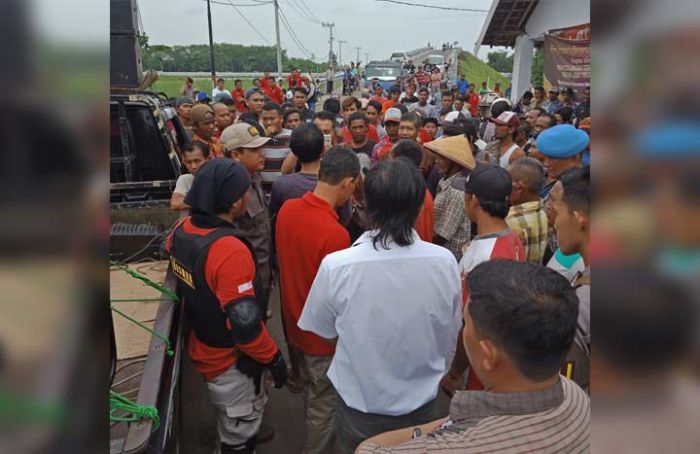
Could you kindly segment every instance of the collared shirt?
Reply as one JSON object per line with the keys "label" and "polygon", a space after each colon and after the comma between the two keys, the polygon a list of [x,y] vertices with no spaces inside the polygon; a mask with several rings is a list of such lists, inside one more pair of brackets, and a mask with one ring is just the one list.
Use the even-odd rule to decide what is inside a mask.
{"label": "collared shirt", "polygon": [[547,246],[548,228],[548,221],[543,202],[541,199],[536,201],[528,202],[511,207],[508,215],[506,219],[507,224],[518,234],[523,243],[525,250],[526,259],[537,264],[541,264]]}
{"label": "collared shirt", "polygon": [[590,399],[582,389],[562,376],[557,384],[540,391],[517,393],[496,393],[481,391],[467,391],[457,392],[451,402],[449,421],[433,432],[398,445],[383,448],[373,443],[368,444],[358,451],[359,454],[421,454],[439,452],[451,452],[463,454],[494,452],[509,453],[540,452],[545,453],[584,453],[590,451]]}
{"label": "collared shirt", "polygon": [[322,262],[307,299],[298,326],[327,339],[337,338],[336,351],[327,375],[347,406],[362,412],[396,416],[410,413],[436,397],[439,383],[451,363],[461,325],[461,293],[457,263],[452,255],[444,248],[422,241],[414,230],[412,245],[401,247],[390,241],[386,250],[378,243],[375,248],[373,237],[378,231],[364,232],[350,248],[327,255]]}
{"label": "collared shirt", "polygon": [[262,188],[262,180],[260,175],[257,173],[251,176],[251,194],[245,215],[234,220],[233,225],[237,232],[236,235],[245,239],[250,243],[254,250],[256,263],[261,267],[269,266],[269,262],[271,242],[271,227],[269,211],[265,202],[265,197]]}
{"label": "collared shirt", "polygon": [[434,202],[434,233],[448,241],[444,245],[455,257],[458,262],[462,258],[463,250],[470,237],[470,224],[467,218],[464,205],[464,193],[450,186],[452,181],[460,175],[459,173],[447,178],[443,178],[438,184],[438,190]]}
{"label": "collared shirt", "polygon": [[193,133],[192,142],[199,141],[207,144],[210,152],[209,155],[209,159],[212,159],[224,157],[224,147],[219,138],[214,136],[212,136],[210,140],[207,140]]}

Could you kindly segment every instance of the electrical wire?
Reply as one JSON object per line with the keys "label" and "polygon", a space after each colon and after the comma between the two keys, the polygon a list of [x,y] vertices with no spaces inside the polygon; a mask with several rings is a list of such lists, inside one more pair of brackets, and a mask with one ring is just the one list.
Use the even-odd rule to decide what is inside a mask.
{"label": "electrical wire", "polygon": [[297,35],[293,32],[288,20],[281,8],[279,8],[280,18],[282,19],[282,23],[285,28],[288,32],[290,36],[295,43],[299,49],[306,57],[311,58],[311,53],[301,42]]}
{"label": "electrical wire", "polygon": [[[258,2],[254,4],[234,4],[236,5],[231,4],[231,6],[244,7],[251,7],[262,6],[273,3],[272,1],[266,1],[262,2]],[[210,3],[222,5],[229,6],[230,2],[228,3],[212,0],[208,0],[211,2]],[[206,2],[207,0],[201,0]]]}
{"label": "electrical wire", "polygon": [[419,7],[437,9],[451,11],[481,12],[486,13],[488,12],[488,10],[463,8],[447,7],[432,5],[406,2],[394,0],[374,0],[380,2],[384,2],[398,4],[402,5]]}
{"label": "electrical wire", "polygon": [[304,0],[298,0],[296,1],[300,1],[302,5],[306,8],[306,10],[313,19],[314,19],[319,23],[323,22],[319,20],[313,13],[313,12],[308,6],[305,2]]}
{"label": "electrical wire", "polygon": [[227,0],[228,4],[234,8],[238,13],[255,32],[261,37],[263,41],[269,45],[271,45],[271,44],[265,37],[248,19],[230,0]]}
{"label": "electrical wire", "polygon": [[305,20],[313,23],[320,24],[321,22],[314,19],[307,13],[304,10],[298,3],[293,0],[289,0],[289,6],[294,10],[296,14],[303,18]]}

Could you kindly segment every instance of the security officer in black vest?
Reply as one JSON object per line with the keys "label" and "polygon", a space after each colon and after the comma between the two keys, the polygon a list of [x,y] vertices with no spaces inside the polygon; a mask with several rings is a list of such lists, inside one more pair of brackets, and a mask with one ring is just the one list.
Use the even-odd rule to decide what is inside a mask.
{"label": "security officer in black vest", "polygon": [[241,164],[229,159],[215,159],[204,164],[198,172],[184,202],[191,206],[192,216],[179,222],[169,240],[171,268],[178,279],[178,290],[184,301],[186,314],[193,329],[189,344],[189,352],[193,365],[205,377],[211,401],[216,409],[221,453],[253,453],[261,426],[264,407],[267,397],[262,381],[273,382],[276,388],[282,387],[287,379],[287,366],[280,351],[265,327],[259,307],[255,300],[256,281],[255,260],[250,245],[235,236],[232,221],[245,213],[250,194],[250,176]]}

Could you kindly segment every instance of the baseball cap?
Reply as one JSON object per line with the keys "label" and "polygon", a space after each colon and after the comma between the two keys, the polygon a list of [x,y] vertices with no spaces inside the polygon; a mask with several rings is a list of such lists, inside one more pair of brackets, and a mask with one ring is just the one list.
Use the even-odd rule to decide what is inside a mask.
{"label": "baseball cap", "polygon": [[224,129],[220,138],[221,141],[224,145],[226,151],[231,151],[238,148],[257,148],[266,144],[271,138],[261,136],[257,128],[246,123],[236,123]]}
{"label": "baseball cap", "polygon": [[489,118],[489,121],[499,125],[504,125],[511,126],[516,128],[519,127],[520,123],[517,113],[510,111],[505,111],[500,114],[497,118]]}
{"label": "baseball cap", "polygon": [[589,142],[589,137],[587,133],[569,124],[562,124],[554,126],[543,131],[538,136],[536,142],[537,150],[548,157],[556,159],[564,159],[572,157],[581,152],[584,151]]}
{"label": "baseball cap", "polygon": [[386,111],[384,118],[385,123],[390,121],[395,122],[400,122],[402,114],[400,110],[397,108],[391,108]]}
{"label": "baseball cap", "polygon": [[199,104],[192,108],[190,115],[191,122],[200,122],[205,121],[207,112],[215,115],[213,109],[209,105]]}
{"label": "baseball cap", "polygon": [[193,104],[194,102],[192,98],[187,96],[182,96],[184,97],[179,97],[176,101],[176,107],[180,107],[181,106],[184,104]]}
{"label": "baseball cap", "polygon": [[466,178],[453,180],[452,187],[476,196],[481,201],[486,201],[500,203],[509,202],[510,195],[512,190],[512,180],[509,172],[503,168],[496,164],[484,163],[479,163]]}
{"label": "baseball cap", "polygon": [[206,92],[201,92],[197,94],[197,98],[196,99],[198,102],[207,100],[211,100]]}

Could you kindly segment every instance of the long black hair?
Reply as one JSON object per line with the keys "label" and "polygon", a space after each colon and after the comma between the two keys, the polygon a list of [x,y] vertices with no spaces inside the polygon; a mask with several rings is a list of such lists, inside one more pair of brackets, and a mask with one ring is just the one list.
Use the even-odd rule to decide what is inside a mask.
{"label": "long black hair", "polygon": [[414,240],[412,231],[425,197],[426,185],[418,169],[408,160],[404,158],[399,159],[382,161],[367,172],[363,187],[367,213],[370,223],[370,227],[379,231],[373,238],[374,248],[378,243],[385,249],[389,249],[389,244],[392,240],[399,246],[410,246]]}

